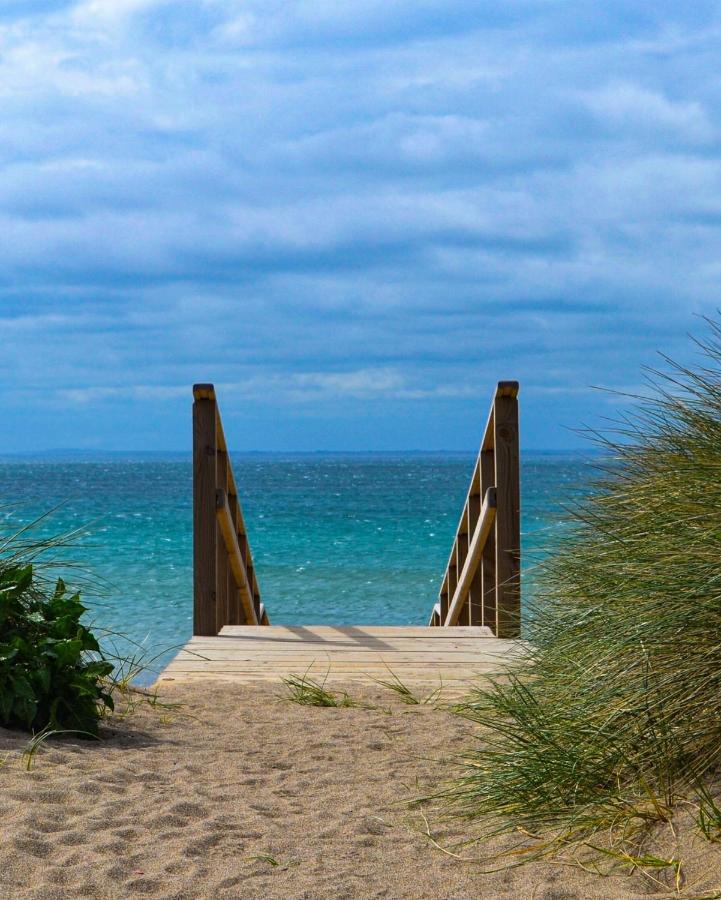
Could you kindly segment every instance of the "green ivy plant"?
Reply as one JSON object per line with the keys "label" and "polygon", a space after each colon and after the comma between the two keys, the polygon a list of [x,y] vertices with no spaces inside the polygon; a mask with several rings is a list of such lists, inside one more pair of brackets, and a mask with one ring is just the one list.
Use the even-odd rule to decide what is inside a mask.
{"label": "green ivy plant", "polygon": [[46,588],[34,573],[32,565],[0,565],[0,725],[23,728],[35,732],[45,729],[78,731],[91,735],[97,734],[98,721],[104,708],[112,709],[114,704],[104,680],[113,672],[113,665],[104,658],[94,635],[79,621],[85,610],[78,593],[69,594],[62,579],[58,579],[54,590]]}

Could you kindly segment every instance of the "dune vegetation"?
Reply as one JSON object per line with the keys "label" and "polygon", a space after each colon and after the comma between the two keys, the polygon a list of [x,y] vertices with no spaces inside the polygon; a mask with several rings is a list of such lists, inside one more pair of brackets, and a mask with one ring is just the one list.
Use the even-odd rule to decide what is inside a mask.
{"label": "dune vegetation", "polygon": [[69,591],[61,578],[52,580],[42,558],[58,542],[27,539],[28,527],[4,538],[0,543],[0,725],[25,729],[32,732],[69,731],[95,736],[102,711],[113,707],[109,678],[115,667],[102,653],[95,635],[81,620],[85,610],[78,593]]}
{"label": "dune vegetation", "polygon": [[664,372],[648,372],[648,395],[635,398],[633,410],[605,436],[593,435],[606,451],[596,482],[586,499],[571,511],[572,525],[542,564],[524,628],[531,647],[523,664],[493,682],[478,685],[460,712],[479,724],[478,741],[463,757],[461,775],[444,794],[453,811],[476,822],[483,836],[502,833],[518,836],[506,864],[562,851],[642,865],[677,865],[677,861],[653,859],[644,840],[655,824],[672,821],[678,801],[693,807],[699,831],[709,839],[721,839],[721,810],[714,784],[721,757],[721,324],[708,321],[709,335],[698,344],[699,364],[690,369],[665,360]]}

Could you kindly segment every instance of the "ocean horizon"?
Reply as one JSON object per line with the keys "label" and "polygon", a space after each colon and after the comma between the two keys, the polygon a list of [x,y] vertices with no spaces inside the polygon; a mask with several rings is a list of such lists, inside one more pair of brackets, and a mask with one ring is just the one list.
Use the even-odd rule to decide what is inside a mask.
{"label": "ocean horizon", "polygon": [[[474,465],[476,453],[411,451],[313,452],[245,452],[230,452],[263,599],[272,624],[426,624],[437,594]],[[192,633],[192,455],[188,452],[161,452],[58,450],[26,454],[0,454],[0,520],[6,535],[53,511],[30,531],[41,540],[73,531],[72,546],[53,553],[70,585],[80,582],[88,620],[101,630],[115,633],[122,648],[130,641],[141,645],[160,667]],[[522,451],[522,564],[524,598],[533,591],[533,568],[568,520],[567,507],[587,489],[599,455],[591,451]],[[68,561],[78,562],[80,570],[65,566]]]}

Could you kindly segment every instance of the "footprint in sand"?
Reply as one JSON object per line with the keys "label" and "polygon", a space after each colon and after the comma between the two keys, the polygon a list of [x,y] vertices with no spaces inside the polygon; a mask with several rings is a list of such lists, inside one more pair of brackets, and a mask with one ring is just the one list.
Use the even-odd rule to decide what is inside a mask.
{"label": "footprint in sand", "polygon": [[13,843],[16,848],[23,853],[39,858],[46,859],[52,854],[52,847],[49,841],[30,832],[25,832],[15,837]]}
{"label": "footprint in sand", "polygon": [[207,810],[205,806],[191,802],[182,802],[174,805],[170,810],[173,814],[183,816],[187,818],[198,818],[206,816]]}
{"label": "footprint in sand", "polygon": [[27,826],[32,830],[46,834],[52,834],[66,829],[67,825],[67,821],[52,820],[35,817],[30,817],[27,821]]}
{"label": "footprint in sand", "polygon": [[166,813],[152,819],[151,823],[154,827],[182,829],[193,823],[187,817],[170,813]]}
{"label": "footprint in sand", "polygon": [[81,781],[75,788],[78,792],[86,794],[98,794],[102,789],[102,783],[95,780],[88,780],[86,781]]}
{"label": "footprint in sand", "polygon": [[162,879],[151,877],[144,877],[142,878],[137,878],[127,882],[125,886],[130,896],[134,893],[146,895],[150,895],[157,894],[164,891],[165,887]]}
{"label": "footprint in sand", "polygon": [[[210,851],[217,847],[222,843],[223,839],[222,835],[209,835],[209,836],[197,839],[187,845],[183,852],[186,857],[205,856]],[[239,846],[239,850],[243,848]]]}
{"label": "footprint in sand", "polygon": [[135,827],[128,826],[114,829],[110,832],[116,837],[126,840],[134,840],[138,838],[141,832]]}

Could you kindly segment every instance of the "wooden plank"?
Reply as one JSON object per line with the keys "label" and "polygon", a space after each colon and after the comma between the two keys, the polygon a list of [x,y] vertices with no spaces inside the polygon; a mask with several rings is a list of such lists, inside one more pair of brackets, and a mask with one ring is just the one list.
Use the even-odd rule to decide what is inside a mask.
{"label": "wooden plank", "polygon": [[[239,589],[229,565],[230,581],[228,611],[227,619],[225,624],[244,624],[244,616],[242,602]],[[239,532],[240,526],[240,507],[237,495],[231,494],[228,490],[228,502],[234,529],[239,545],[241,540]],[[230,467],[228,481],[230,482],[232,475],[232,467]],[[244,561],[243,551],[241,545],[240,550]]]}
{"label": "wooden plank", "polygon": [[184,658],[169,663],[167,669],[179,669],[201,671],[241,669],[250,671],[261,670],[271,670],[287,671],[294,668],[320,665],[324,667],[377,670],[424,670],[435,667],[445,667],[463,669],[472,669],[482,666],[491,666],[497,669],[502,669],[515,658],[511,652],[485,655],[470,659],[455,660],[441,659],[433,660],[428,658],[399,660],[389,657],[376,658],[366,657],[355,658],[330,657],[320,654],[283,659],[279,658],[267,660]]}
{"label": "wooden plank", "polygon": [[[459,624],[472,625],[482,625],[482,580],[481,565],[477,565],[469,587],[468,598],[466,610],[467,616],[462,615]],[[480,494],[472,494],[468,500],[468,533],[473,535],[480,515],[482,500]],[[476,471],[480,480],[480,460],[477,461]],[[477,475],[474,471],[474,480]]]}
{"label": "wooden plank", "polygon": [[480,514],[460,577],[444,623],[445,626],[456,626],[472,580],[496,515],[496,494],[494,488],[489,487],[485,494]]}
{"label": "wooden plank", "polygon": [[386,661],[427,663],[444,662],[452,664],[454,660],[460,662],[470,662],[490,656],[507,656],[507,650],[472,652],[451,651],[444,653],[418,651],[405,653],[401,651],[392,652],[364,651],[311,651],[292,653],[281,652],[258,654],[236,651],[206,649],[202,651],[180,650],[175,658],[176,662],[211,660],[213,661],[248,662],[264,664],[268,662],[281,662],[285,660],[326,658],[335,661]]}
{"label": "wooden plank", "polygon": [[188,645],[177,652],[201,657],[222,655],[230,657],[243,656],[256,659],[303,655],[323,655],[341,658],[354,655],[369,658],[373,656],[391,657],[396,656],[401,657],[405,655],[420,659],[460,657],[466,655],[479,656],[485,653],[507,653],[505,648],[488,647],[482,650],[476,650],[472,648],[455,647],[439,650],[426,647],[418,650],[402,648],[371,648],[329,647],[319,644],[311,644],[303,647],[290,646],[286,647],[277,645],[269,647],[265,646],[249,648],[220,647],[216,648]]}
{"label": "wooden plank", "polygon": [[[239,684],[252,684],[257,683],[280,686],[281,679],[291,674],[303,675],[303,672],[293,673],[175,673],[161,676],[158,680],[165,687],[175,682],[180,685],[189,683],[208,682],[223,682]],[[444,694],[454,692],[454,688],[461,693],[467,693],[475,679],[488,673],[469,672],[461,672],[458,676],[450,672],[436,673],[407,673],[404,679],[407,684],[420,685],[443,686]],[[365,674],[323,672],[310,672],[311,677],[322,675],[331,684],[358,683],[373,687],[374,683],[372,678]]]}
{"label": "wooden plank", "polygon": [[428,650],[438,652],[444,652],[448,650],[491,646],[499,639],[487,636],[477,639],[468,638],[458,639],[453,637],[446,640],[426,640],[419,638],[406,639],[395,637],[383,639],[370,637],[360,640],[350,640],[312,637],[308,640],[297,640],[278,637],[254,640],[243,637],[219,636],[215,641],[210,637],[201,637],[190,641],[184,646],[191,647],[214,646],[231,648],[236,647],[243,647],[264,649],[276,647],[284,651],[290,648],[302,646],[325,646],[346,649],[358,648],[376,650],[387,648]]}
{"label": "wooden plank", "polygon": [[233,575],[238,586],[244,614],[247,622],[253,625],[258,625],[252,593],[238,544],[237,535],[230,512],[227,495],[221,487],[216,490],[216,507],[217,517]]}
{"label": "wooden plank", "polygon": [[496,633],[498,637],[512,638],[520,636],[520,490],[518,405],[516,388],[515,394],[507,393],[496,397],[494,417],[495,447],[495,481],[498,493],[498,511],[496,519],[496,549],[495,570],[496,582]]}
{"label": "wooden plank", "polygon": [[[496,589],[495,566],[495,551],[496,543],[495,526],[489,535],[483,551],[480,568],[481,572],[481,619],[480,624],[491,628],[494,634],[496,629]],[[481,478],[484,491],[490,486],[495,485],[495,455],[493,449],[481,450],[480,459]]]}
{"label": "wooden plank", "polygon": [[424,671],[433,668],[466,669],[470,670],[489,666],[497,670],[502,669],[511,658],[506,655],[491,656],[457,663],[440,660],[436,662],[398,661],[394,664],[392,660],[350,660],[328,659],[321,656],[314,656],[305,658],[264,662],[216,660],[183,660],[169,664],[166,671],[181,669],[185,671],[229,671],[233,670],[262,671],[270,670],[285,671],[312,666],[330,667],[335,671],[344,669],[351,670],[385,671],[396,670]]}
{"label": "wooden plank", "polygon": [[201,635],[213,635],[217,633],[216,609],[217,590],[216,583],[216,519],[214,506],[216,485],[216,460],[215,401],[211,385],[195,385],[194,389],[193,418],[193,576],[194,594],[193,633]]}
{"label": "wooden plank", "polygon": [[262,632],[251,626],[225,626],[220,635],[245,636],[266,640],[271,635],[287,635],[303,639],[312,634],[320,636],[335,636],[340,635],[353,637],[365,634],[374,637],[392,636],[409,637],[416,636],[434,640],[481,637],[489,635],[487,629],[481,627],[457,626],[452,634],[441,631],[432,631],[426,626],[407,625],[389,626],[343,625],[337,626],[310,624],[301,626],[283,625],[275,625]]}
{"label": "wooden plank", "polygon": [[[281,678],[290,674],[301,674],[306,671],[328,673],[337,677],[341,675],[356,676],[361,678],[378,677],[387,679],[390,674],[387,668],[371,669],[364,667],[353,669],[342,669],[338,667],[329,667],[320,662],[310,666],[302,666],[274,669],[256,667],[252,669],[230,669],[222,668],[217,671],[207,670],[192,670],[167,668],[160,677],[168,675],[183,676],[189,678],[221,678],[227,675],[241,675],[250,678]],[[460,666],[453,669],[437,668],[397,669],[399,676],[429,678],[436,680],[441,676],[444,680],[467,679],[477,675],[501,675],[503,670],[494,665],[485,667],[473,666]]]}
{"label": "wooden plank", "polygon": [[[216,587],[217,591],[216,604],[216,630],[219,631],[230,622],[230,613],[231,597],[235,586],[228,556],[228,551],[223,540],[220,528],[220,524],[216,519]],[[227,493],[229,461],[227,451],[218,447],[216,455],[216,487]],[[219,416],[216,404],[216,427],[219,421]]]}
{"label": "wooden plank", "polygon": [[414,641],[402,642],[385,642],[381,645],[360,643],[352,644],[325,642],[265,642],[257,643],[241,640],[235,643],[219,640],[219,644],[199,643],[188,643],[182,649],[188,652],[201,653],[208,651],[216,651],[239,652],[256,654],[283,653],[292,653],[308,647],[308,652],[321,650],[325,652],[342,653],[356,652],[371,653],[426,653],[433,654],[486,652],[493,647],[490,641],[483,639],[481,647],[476,647],[476,642],[437,642],[434,646],[429,642]]}
{"label": "wooden plank", "polygon": [[[463,573],[469,550],[469,535],[474,533],[466,531],[458,534],[457,541],[457,560],[458,570]],[[468,591],[466,591],[462,606],[457,619],[457,624],[466,624],[468,617]],[[463,517],[467,528],[468,515],[468,502],[465,508]]]}

